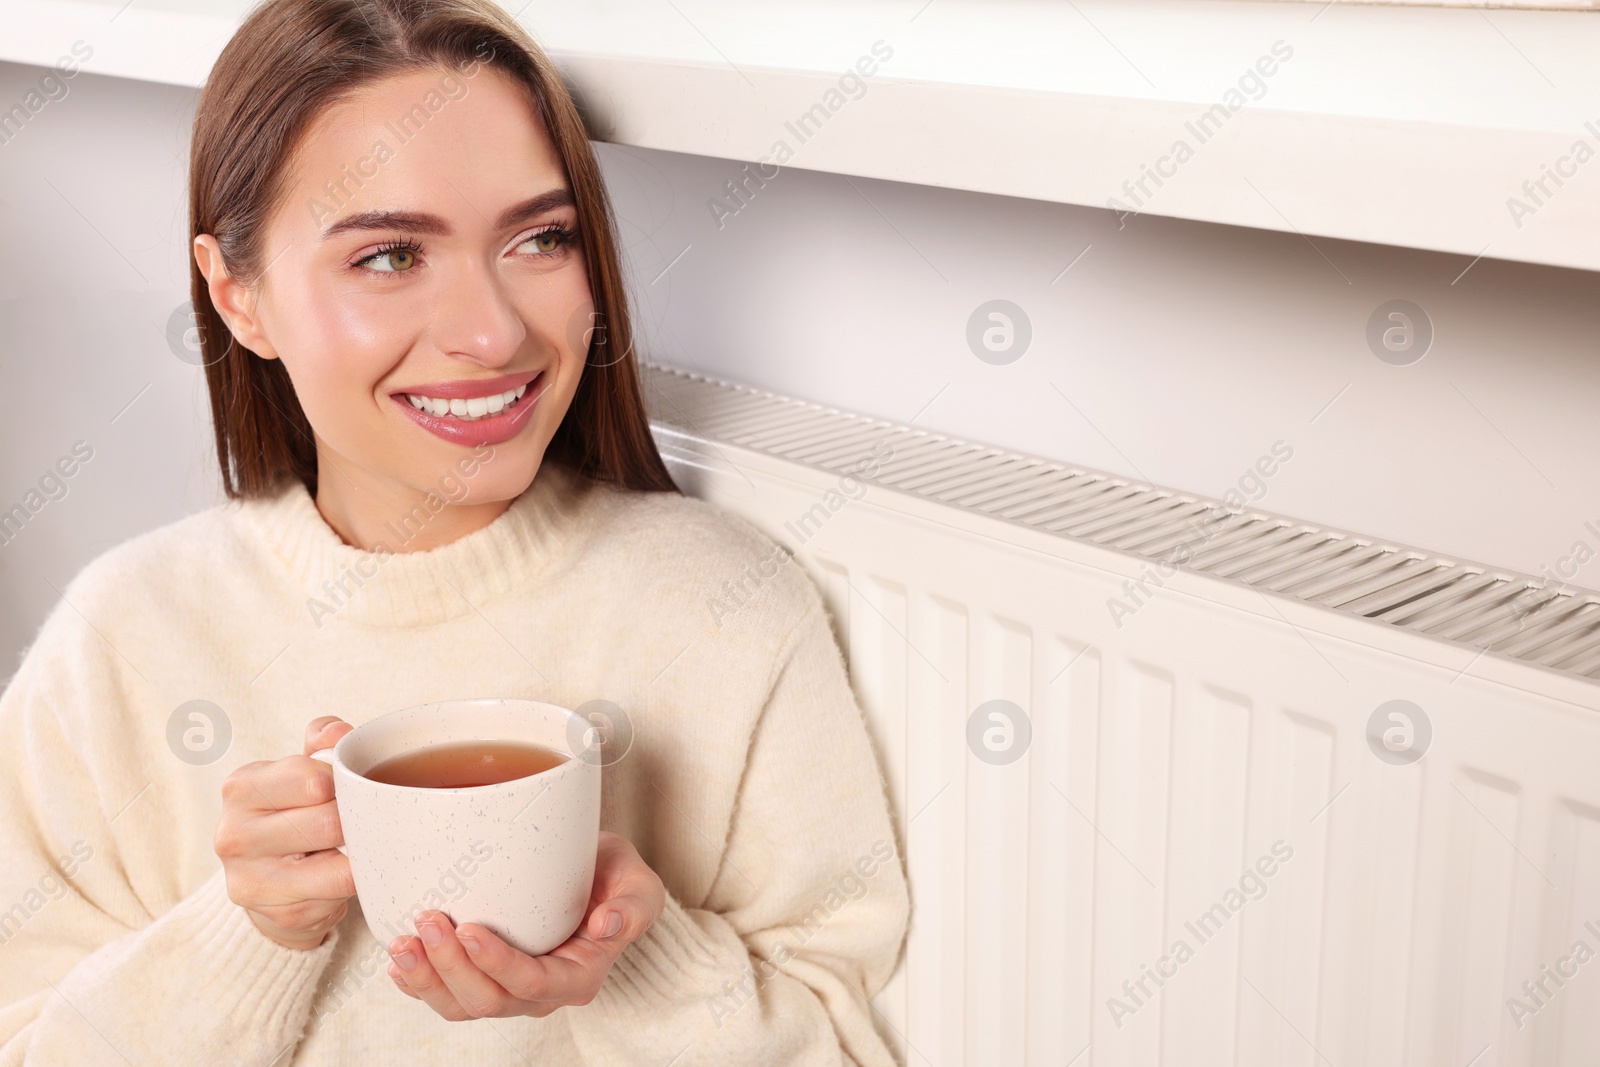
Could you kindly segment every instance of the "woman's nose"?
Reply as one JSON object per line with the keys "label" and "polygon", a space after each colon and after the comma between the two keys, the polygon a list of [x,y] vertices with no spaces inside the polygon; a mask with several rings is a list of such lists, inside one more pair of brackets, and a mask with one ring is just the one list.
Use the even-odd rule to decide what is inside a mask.
{"label": "woman's nose", "polygon": [[527,335],[526,326],[500,280],[493,271],[476,262],[456,271],[438,293],[439,306],[434,309],[435,344],[447,355],[470,360],[492,368],[504,366],[514,358]]}

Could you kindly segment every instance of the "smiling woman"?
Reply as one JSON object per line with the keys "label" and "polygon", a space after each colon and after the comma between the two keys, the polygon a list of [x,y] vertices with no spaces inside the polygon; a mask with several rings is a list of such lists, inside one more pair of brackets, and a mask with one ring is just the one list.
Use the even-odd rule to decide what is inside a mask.
{"label": "smiling woman", "polygon": [[[639,489],[673,488],[648,435],[633,362],[609,359],[584,367],[593,332],[570,325],[602,322],[610,345],[627,352],[632,337],[604,188],[580,119],[554,68],[517,25],[490,7],[477,19],[441,10],[407,34],[382,4],[371,4],[344,52],[333,52],[324,7],[282,4],[248,22],[218,61],[199,109],[191,155],[191,221],[198,265],[193,296],[212,396],[225,487],[232,496],[255,496],[290,472],[304,483],[342,536],[362,544],[349,492],[395,504],[453,458],[414,429],[456,445],[519,443],[440,537],[486,521],[530,478],[545,450],[589,477]],[[297,75],[274,82],[262,55],[276,56]],[[332,469],[348,475],[324,484],[317,473]],[[321,40],[317,56],[305,55],[305,40]],[[359,390],[372,404],[347,403]],[[258,62],[244,64],[244,40]]]}
{"label": "smiling woman", "polygon": [[[98,858],[65,875],[67,890],[5,943],[12,965],[0,971],[0,1061],[293,1065],[408,1063],[892,1063],[868,1002],[889,978],[906,930],[909,900],[877,764],[819,590],[799,567],[779,568],[725,616],[707,617],[706,600],[775,555],[776,544],[746,523],[675,490],[645,420],[607,194],[572,100],[538,46],[490,0],[267,0],[245,20],[213,69],[196,113],[190,176],[192,292],[227,503],[136,538],[101,556],[72,581],[0,701],[0,914],[79,840]],[[630,743],[605,762],[594,882],[578,930],[545,956],[524,955],[468,915],[415,909],[414,930],[380,946],[350,904],[357,893],[327,766],[310,757],[362,723],[398,708],[482,696],[530,698],[574,709],[603,705]],[[202,750],[173,747],[196,700],[218,726]],[[870,870],[846,903],[828,888],[842,870]],[[417,856],[426,882],[455,856]],[[533,809],[519,833],[554,833]]]}

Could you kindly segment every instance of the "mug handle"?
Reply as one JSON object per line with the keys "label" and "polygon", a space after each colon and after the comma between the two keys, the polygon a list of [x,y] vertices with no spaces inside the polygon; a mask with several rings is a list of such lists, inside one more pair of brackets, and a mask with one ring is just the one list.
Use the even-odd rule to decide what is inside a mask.
{"label": "mug handle", "polygon": [[[332,766],[334,763],[334,749],[330,747],[313,752],[309,757]],[[348,857],[348,853],[344,844],[339,844],[334,847],[343,855]]]}

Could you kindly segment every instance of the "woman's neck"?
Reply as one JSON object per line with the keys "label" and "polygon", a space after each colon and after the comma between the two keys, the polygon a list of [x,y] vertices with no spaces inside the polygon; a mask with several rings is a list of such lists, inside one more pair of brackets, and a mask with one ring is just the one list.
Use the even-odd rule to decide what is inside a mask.
{"label": "woman's neck", "polygon": [[489,525],[509,508],[511,500],[496,500],[468,503],[452,503],[443,490],[417,488],[351,471],[346,464],[319,462],[318,483],[315,504],[322,517],[347,545],[370,552],[381,546],[391,552],[425,551],[454,541]]}

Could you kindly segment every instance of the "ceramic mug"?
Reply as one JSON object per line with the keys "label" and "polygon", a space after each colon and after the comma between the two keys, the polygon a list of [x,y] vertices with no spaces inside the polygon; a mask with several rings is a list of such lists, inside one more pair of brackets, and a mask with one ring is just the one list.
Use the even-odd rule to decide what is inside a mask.
{"label": "ceramic mug", "polygon": [[[332,766],[337,807],[360,906],[373,936],[384,946],[397,936],[415,933],[414,916],[422,910],[441,910],[456,923],[478,922],[524,953],[541,955],[565,942],[581,924],[590,897],[598,846],[602,762],[597,756],[589,723],[568,709],[532,700],[491,698],[437,702],[387,713],[354,728],[330,748],[312,754]],[[431,746],[476,740],[514,741],[542,745],[569,757],[558,766],[531,776],[490,785],[458,788],[423,788],[384,784],[363,776],[381,761]]]}

